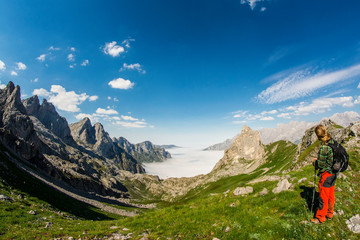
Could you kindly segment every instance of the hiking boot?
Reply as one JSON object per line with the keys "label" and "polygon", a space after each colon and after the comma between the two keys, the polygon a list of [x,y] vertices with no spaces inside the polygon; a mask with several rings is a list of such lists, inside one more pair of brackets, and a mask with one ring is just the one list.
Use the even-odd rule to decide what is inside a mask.
{"label": "hiking boot", "polygon": [[312,223],[316,224],[320,224],[323,222],[319,222],[321,221],[317,218],[313,218],[309,221]]}

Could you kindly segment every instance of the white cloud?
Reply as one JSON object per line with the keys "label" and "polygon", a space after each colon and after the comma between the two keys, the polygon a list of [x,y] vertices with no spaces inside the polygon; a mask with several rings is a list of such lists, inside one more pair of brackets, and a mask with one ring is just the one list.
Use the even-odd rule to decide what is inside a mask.
{"label": "white cloud", "polygon": [[81,64],[81,66],[87,66],[89,64],[89,60],[85,59],[87,60],[84,60]]}
{"label": "white cloud", "polygon": [[276,114],[279,112],[276,110],[273,110],[269,111],[264,111],[260,114],[263,115],[272,114]]}
{"label": "white cloud", "polygon": [[20,70],[26,70],[27,68],[27,67],[24,63],[20,62],[17,62],[19,63],[15,63],[17,64],[17,68],[15,69]]}
{"label": "white cloud", "polygon": [[130,64],[124,63],[122,69],[121,67],[120,71],[131,70],[136,70],[141,73],[145,74],[147,72],[141,68],[143,67],[138,63],[132,64]]}
{"label": "white cloud", "polygon": [[98,98],[98,96],[94,95],[95,96],[90,96],[89,99],[89,101],[96,101]]}
{"label": "white cloud", "polygon": [[[262,2],[266,0],[241,0],[241,4],[248,4],[252,10],[254,10],[256,6],[259,2]],[[265,8],[264,10],[264,6],[261,10],[261,11],[265,11],[267,9]]]}
{"label": "white cloud", "polygon": [[4,62],[0,60],[0,70],[4,71],[6,68],[5,63]]}
{"label": "white cloud", "polygon": [[73,47],[71,47],[70,50],[74,52],[77,50]]}
{"label": "white cloud", "polygon": [[116,121],[115,124],[128,128],[143,128],[147,127],[147,123],[143,121],[130,122],[120,121]]}
{"label": "white cloud", "polygon": [[46,90],[47,89],[41,88],[39,89],[35,89],[32,94],[35,95],[47,98],[50,97],[51,93]]}
{"label": "white cloud", "polygon": [[97,114],[101,114],[108,115],[118,114],[118,112],[116,110],[112,109],[108,109],[98,108],[96,111]]}
{"label": "white cloud", "polygon": [[134,85],[135,84],[130,81],[131,80],[126,80],[122,78],[119,78],[115,79],[109,82],[108,85],[109,85],[113,88],[120,89],[131,89]]}
{"label": "white cloud", "polygon": [[51,51],[58,51],[61,49],[53,46],[50,46],[48,50]]}
{"label": "white cloud", "polygon": [[2,89],[6,87],[6,85],[1,83],[1,80],[0,83],[0,89]]}
{"label": "white cloud", "polygon": [[122,44],[126,46],[124,47],[130,48],[130,42],[135,41],[135,39],[127,39],[122,42]]}
{"label": "white cloud", "polygon": [[88,118],[90,119],[91,123],[94,123],[99,121],[99,119],[94,113],[93,115],[89,114],[79,113],[81,114],[77,114],[75,117],[76,119],[81,120],[87,117]]}
{"label": "white cloud", "polygon": [[121,46],[117,45],[116,46],[117,42],[115,41],[113,41],[109,43],[105,43],[105,48],[104,46],[103,51],[104,53],[113,57],[117,57],[126,50]]}
{"label": "white cloud", "polygon": [[345,107],[353,107],[355,102],[357,101],[353,102],[354,98],[350,96],[346,97],[326,98],[319,98],[314,100],[310,103],[301,102],[300,104],[294,106],[290,106],[285,109],[286,110],[291,111],[287,114],[289,115],[304,116],[311,114],[322,113],[329,111],[334,107],[338,106]]}
{"label": "white cloud", "polygon": [[17,76],[19,74],[17,72],[13,71],[11,71],[11,75],[13,76]]}
{"label": "white cloud", "polygon": [[260,101],[270,104],[281,102],[292,99],[296,99],[302,97],[310,95],[317,90],[336,83],[349,79],[356,76],[360,75],[360,64],[340,70],[327,73],[319,73],[314,75],[313,76],[309,70],[304,70],[296,72],[293,74],[280,80],[260,93],[257,97]]}
{"label": "white cloud", "polygon": [[277,116],[277,117],[287,119],[291,119],[290,113],[282,113],[278,115]]}
{"label": "white cloud", "polygon": [[270,121],[274,120],[274,118],[270,116],[271,117],[264,117],[259,120],[266,121]]}
{"label": "white cloud", "polygon": [[69,53],[67,57],[68,61],[74,62],[72,61],[75,61],[75,55],[70,53],[70,55]]}
{"label": "white cloud", "polygon": [[37,83],[39,79],[40,78],[36,78],[33,80],[30,81],[33,82]]}
{"label": "white cloud", "polygon": [[135,118],[131,117],[132,116],[127,116],[121,115],[122,119],[128,121],[136,121],[139,119]]}
{"label": "white cloud", "polygon": [[40,89],[36,89],[33,91],[33,95],[37,95],[43,97],[48,98],[49,102],[53,103],[58,109],[71,112],[77,112],[81,110],[78,106],[86,100],[90,98],[90,96],[89,96],[85,93],[78,94],[73,91],[68,91],[63,87],[59,85],[52,85],[50,91],[50,92],[42,88]]}
{"label": "white cloud", "polygon": [[248,114],[248,111],[244,111],[240,110],[240,111],[233,112],[232,114],[236,114],[232,116],[235,118],[239,118],[244,117]]}
{"label": "white cloud", "polygon": [[360,104],[360,95],[354,102],[354,104]]}
{"label": "white cloud", "polygon": [[41,54],[40,56],[36,58],[38,61],[43,62],[46,60],[46,54]]}
{"label": "white cloud", "polygon": [[70,65],[69,64],[69,68],[73,68],[72,69],[78,64],[75,63]]}
{"label": "white cloud", "polygon": [[360,82],[358,86],[357,88],[360,88]]}

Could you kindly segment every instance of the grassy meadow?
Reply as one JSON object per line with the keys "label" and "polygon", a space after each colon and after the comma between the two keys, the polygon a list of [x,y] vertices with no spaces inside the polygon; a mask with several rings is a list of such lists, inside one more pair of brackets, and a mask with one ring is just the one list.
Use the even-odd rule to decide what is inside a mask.
{"label": "grassy meadow", "polygon": [[[328,221],[320,225],[312,225],[309,221],[313,214],[310,209],[313,191],[314,172],[312,166],[307,166],[298,170],[291,170],[296,151],[296,145],[283,141],[266,146],[268,161],[253,173],[223,178],[216,182],[209,183],[192,190],[187,194],[177,199],[173,202],[158,202],[155,209],[141,211],[142,213],[135,217],[125,217],[108,214],[88,205],[70,198],[48,187],[19,170],[2,155],[0,165],[0,194],[10,197],[10,201],[0,201],[0,239],[74,239],[114,238],[119,237],[137,239],[145,238],[152,239],[257,239],[358,239],[359,235],[353,233],[347,228],[346,221],[353,216],[360,213],[360,201],[358,185],[360,178],[360,153],[358,149],[350,152],[350,161],[351,170],[344,172],[344,177],[337,179],[335,212],[340,210],[342,215],[337,214],[332,221]],[[291,190],[275,194],[271,191],[277,186],[278,181],[264,181],[250,184],[250,180],[269,175],[286,176],[292,185]],[[243,196],[237,196],[233,194],[234,189],[243,186],[253,186],[253,193]],[[262,195],[258,194],[266,188],[269,194]],[[28,213],[33,210],[35,214]]]}

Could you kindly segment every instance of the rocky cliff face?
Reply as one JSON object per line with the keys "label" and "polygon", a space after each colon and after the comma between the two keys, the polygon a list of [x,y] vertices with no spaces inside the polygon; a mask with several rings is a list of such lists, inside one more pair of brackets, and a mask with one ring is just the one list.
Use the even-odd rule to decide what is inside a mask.
{"label": "rocky cliff face", "polygon": [[73,137],[77,142],[78,144],[82,145],[91,146],[95,144],[96,142],[95,134],[95,130],[92,126],[91,122],[89,118],[84,118],[84,119],[78,122],[71,124],[70,125],[71,133]]}
{"label": "rocky cliff face", "polygon": [[9,82],[6,88],[0,90],[0,138],[2,143],[21,156],[28,160],[34,159],[38,156],[39,144],[39,140],[36,135],[33,124],[28,115],[24,107],[21,102],[20,95],[20,87],[18,86],[15,87],[13,83]]}
{"label": "rocky cliff face", "polygon": [[265,152],[264,147],[261,142],[259,132],[255,131],[244,125],[241,133],[235,140],[231,145],[230,148],[225,151],[224,156],[221,160],[217,163],[212,171],[222,171],[228,175],[233,175],[243,173],[247,173],[252,171],[260,165],[265,162],[264,156]]}
{"label": "rocky cliff face", "polygon": [[126,170],[135,173],[144,173],[145,169],[140,165],[134,157],[129,154],[122,148],[113,142],[108,133],[105,130],[101,123],[97,123],[93,126],[88,118],[84,118],[84,119],[76,123],[70,125],[71,133],[73,137],[77,143],[90,151],[93,151],[99,155],[103,157],[112,161],[120,167],[120,169]]}
{"label": "rocky cliff face", "polygon": [[126,139],[122,137],[118,137],[120,138],[114,138],[112,139],[115,144],[122,148],[128,153],[133,156],[140,162],[159,162],[164,161],[167,159],[171,158],[171,154],[164,149],[156,146],[149,141],[145,141],[141,143],[137,144],[132,144]]}
{"label": "rocky cliff face", "polygon": [[75,142],[71,135],[71,132],[66,119],[58,114],[53,104],[49,103],[45,98],[40,106],[39,100],[36,95],[22,101],[22,103],[26,110],[28,115],[36,117],[44,126],[68,144],[73,145],[75,144]]}

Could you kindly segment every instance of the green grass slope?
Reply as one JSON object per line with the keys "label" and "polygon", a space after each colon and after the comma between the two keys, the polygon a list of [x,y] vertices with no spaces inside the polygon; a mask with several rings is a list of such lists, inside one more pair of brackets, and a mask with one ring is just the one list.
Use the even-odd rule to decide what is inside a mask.
{"label": "green grass slope", "polygon": [[[96,220],[92,217],[77,216],[66,211],[62,214],[57,214],[54,205],[41,197],[35,197],[18,186],[10,186],[8,179],[6,184],[0,183],[1,193],[10,196],[14,199],[11,203],[5,202],[0,202],[0,208],[1,220],[5,219],[5,224],[0,223],[0,238],[41,238],[46,239],[56,237],[66,239],[70,236],[76,238],[89,239],[110,236],[114,233],[130,236],[134,239],[141,239],[144,235],[151,239],[303,239],[358,239],[360,234],[354,234],[347,228],[346,221],[353,216],[360,213],[360,201],[358,185],[360,178],[360,153],[359,149],[349,151],[351,169],[343,173],[346,178],[338,179],[336,185],[336,198],[335,211],[341,210],[345,214],[335,216],[333,220],[320,225],[314,225],[309,222],[314,213],[310,211],[313,188],[314,172],[312,166],[307,166],[295,171],[290,169],[296,153],[296,145],[283,141],[266,146],[267,157],[268,161],[252,174],[227,177],[194,189],[184,196],[171,203],[162,202],[157,209],[149,210],[133,218],[108,216],[108,220]],[[292,185],[291,190],[275,194],[271,191],[276,187],[278,181],[265,181],[249,184],[251,180],[270,175],[275,175],[281,177],[286,175]],[[246,196],[235,196],[232,191],[239,186],[252,186],[254,191]],[[37,215],[30,215],[26,213],[31,209],[37,209]],[[266,187],[268,194],[262,196],[258,194]],[[103,219],[105,214],[93,209],[93,214],[100,214]],[[52,226],[47,228],[45,223],[51,221]],[[92,210],[89,206],[84,206],[84,210]],[[2,163],[0,169],[3,169]]]}

